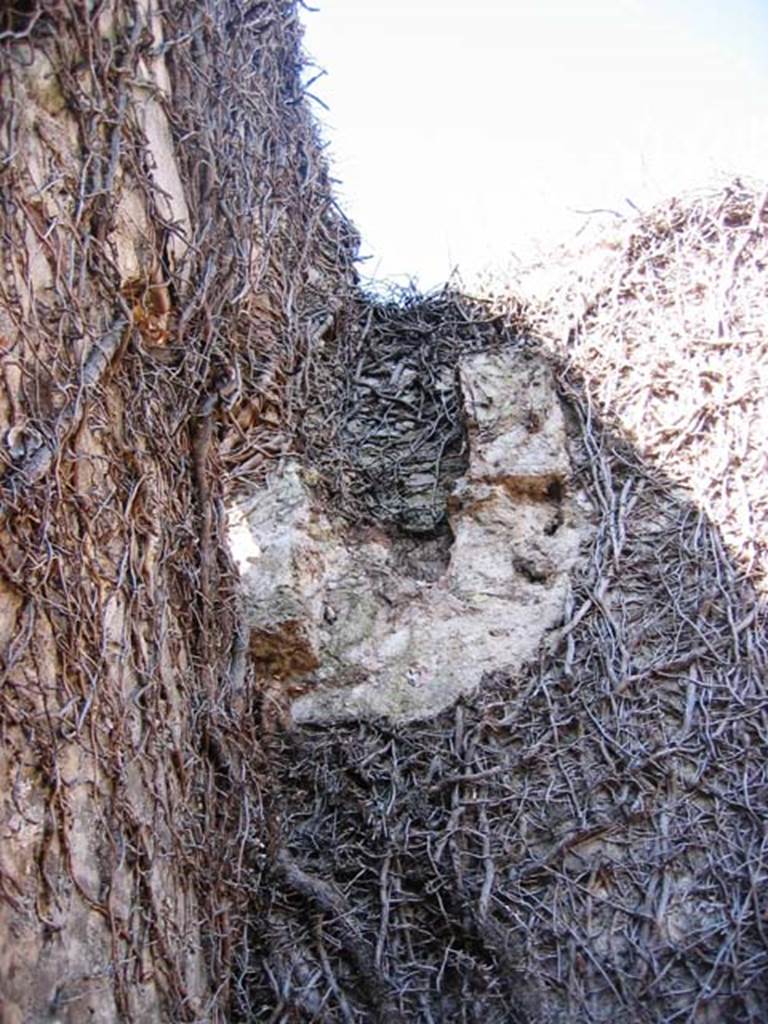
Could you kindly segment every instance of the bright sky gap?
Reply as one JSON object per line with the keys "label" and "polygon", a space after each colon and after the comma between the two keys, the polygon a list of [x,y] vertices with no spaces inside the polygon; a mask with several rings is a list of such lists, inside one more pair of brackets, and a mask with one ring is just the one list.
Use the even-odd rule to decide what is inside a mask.
{"label": "bright sky gap", "polygon": [[343,206],[362,232],[366,274],[405,283],[412,278],[424,289],[442,283],[457,266],[467,280],[486,267],[527,260],[578,233],[589,210],[606,209],[627,213],[684,190],[703,188],[729,175],[768,176],[768,6],[758,0],[701,0],[595,0],[587,3],[430,0],[318,0],[319,10],[303,12],[307,51],[327,73],[310,88],[330,109],[316,108],[327,140]]}

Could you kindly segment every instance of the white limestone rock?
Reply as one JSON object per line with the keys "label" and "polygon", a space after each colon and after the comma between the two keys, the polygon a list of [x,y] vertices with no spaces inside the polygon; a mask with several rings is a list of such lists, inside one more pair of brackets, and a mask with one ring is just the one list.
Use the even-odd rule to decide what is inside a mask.
{"label": "white limestone rock", "polygon": [[[253,655],[260,670],[277,679],[292,679],[304,693],[291,705],[294,721],[315,723],[380,718],[399,723],[433,716],[478,687],[484,675],[495,670],[517,671],[537,653],[545,633],[559,624],[586,527],[575,503],[568,495],[569,464],[563,415],[546,364],[518,351],[476,354],[462,362],[460,373],[470,448],[469,467],[448,504],[453,540],[443,572],[418,574],[418,540],[405,565],[394,539],[373,529],[355,531],[330,521],[313,499],[296,464],[288,462],[246,505],[232,511],[232,548],[243,574]],[[425,559],[435,559],[425,540]]]}

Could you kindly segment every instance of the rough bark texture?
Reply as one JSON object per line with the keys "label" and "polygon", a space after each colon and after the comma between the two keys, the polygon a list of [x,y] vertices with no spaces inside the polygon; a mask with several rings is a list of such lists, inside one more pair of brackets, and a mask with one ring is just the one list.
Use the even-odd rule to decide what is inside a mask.
{"label": "rough bark texture", "polygon": [[350,282],[354,237],[332,203],[315,133],[301,95],[298,21],[291,3],[137,2],[65,2],[18,5],[0,20],[2,275],[0,279],[2,518],[0,830],[0,1015],[4,1021],[224,1020],[231,1002],[232,957],[246,907],[244,871],[253,885],[264,841],[252,679],[243,662],[232,571],[221,543],[224,474],[257,476],[267,457],[282,450],[290,411],[284,386],[311,344],[318,315],[332,320]]}

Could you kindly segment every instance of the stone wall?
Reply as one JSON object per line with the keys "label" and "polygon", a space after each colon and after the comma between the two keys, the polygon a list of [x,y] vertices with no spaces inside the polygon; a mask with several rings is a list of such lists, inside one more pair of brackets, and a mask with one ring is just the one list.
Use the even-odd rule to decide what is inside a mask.
{"label": "stone wall", "polygon": [[[572,488],[564,418],[546,364],[519,346],[467,356],[458,364],[468,465],[448,497],[444,535],[350,527],[314,499],[299,465],[287,462],[231,511],[231,546],[244,586],[252,656],[277,691],[287,685],[300,695],[291,708],[294,721],[327,723],[361,718],[399,722],[434,716],[477,688],[493,672],[515,673],[537,653],[545,636],[562,621],[573,568],[590,533]],[[424,499],[432,516],[436,507],[428,495]]]}

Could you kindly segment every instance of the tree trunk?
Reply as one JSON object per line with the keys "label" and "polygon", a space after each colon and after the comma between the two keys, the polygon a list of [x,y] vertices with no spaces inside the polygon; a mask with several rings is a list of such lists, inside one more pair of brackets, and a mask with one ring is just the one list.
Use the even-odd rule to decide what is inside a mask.
{"label": "tree trunk", "polygon": [[288,431],[286,382],[311,341],[314,320],[335,310],[352,279],[353,234],[331,203],[327,175],[300,87],[300,31],[293,3],[274,0],[251,5],[217,0],[111,0],[39,0],[10,7],[0,17],[1,157],[3,260],[0,282],[0,436],[1,484],[0,641],[2,652],[0,787],[0,1020],[221,1021],[230,1002],[234,947],[263,858],[263,803],[254,683],[245,666],[233,574],[222,540],[224,480],[258,476],[269,457],[282,451]]}

